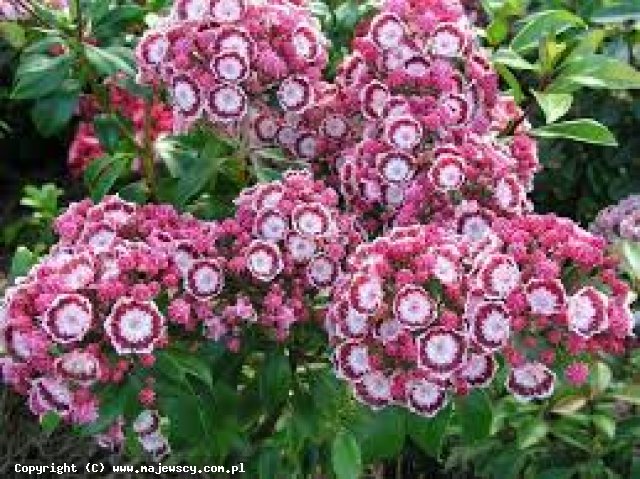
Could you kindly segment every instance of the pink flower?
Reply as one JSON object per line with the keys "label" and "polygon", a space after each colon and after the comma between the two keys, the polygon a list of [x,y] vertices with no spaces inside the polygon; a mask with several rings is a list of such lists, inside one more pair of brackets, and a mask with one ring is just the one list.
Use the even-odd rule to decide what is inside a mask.
{"label": "pink flower", "polygon": [[138,398],[141,404],[146,407],[151,407],[154,403],[156,399],[156,393],[152,388],[146,387],[141,390],[138,395]]}
{"label": "pink flower", "polygon": [[564,373],[566,378],[569,383],[575,386],[580,386],[584,384],[587,380],[589,375],[589,368],[588,364],[581,362],[575,362],[567,366]]}

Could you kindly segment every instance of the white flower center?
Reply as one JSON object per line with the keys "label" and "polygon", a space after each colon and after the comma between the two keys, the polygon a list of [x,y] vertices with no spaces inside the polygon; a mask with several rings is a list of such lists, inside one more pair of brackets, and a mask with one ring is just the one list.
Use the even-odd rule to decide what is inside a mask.
{"label": "white flower center", "polygon": [[126,310],[120,318],[120,324],[119,331],[122,336],[127,340],[134,343],[147,339],[153,334],[153,319],[151,315],[144,311],[140,310]]}

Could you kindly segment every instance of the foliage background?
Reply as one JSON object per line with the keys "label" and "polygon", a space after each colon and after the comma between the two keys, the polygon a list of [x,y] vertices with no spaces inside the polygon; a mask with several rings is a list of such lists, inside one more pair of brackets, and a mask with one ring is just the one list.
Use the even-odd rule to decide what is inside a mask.
{"label": "foliage background", "polygon": [[[275,466],[273,451],[319,437],[331,446],[318,448],[316,453],[344,460],[345,467],[369,465],[365,468],[373,478],[563,479],[640,478],[640,458],[636,450],[640,428],[636,409],[640,404],[640,357],[628,357],[617,363],[598,365],[585,389],[562,391],[553,404],[518,406],[495,388],[488,397],[472,395],[455,406],[468,415],[445,413],[427,425],[416,425],[405,413],[391,409],[370,420],[367,410],[352,410],[339,384],[320,374],[309,382],[327,402],[305,412],[301,404],[291,405],[301,414],[289,417],[281,436],[268,439],[256,465],[260,477],[270,478]],[[32,100],[11,98],[20,49],[30,41],[7,34],[6,27],[0,37],[0,270],[7,270],[19,245],[26,245],[34,252],[42,251],[52,239],[47,225],[63,204],[82,196],[85,186],[67,175],[66,151],[77,120],[64,121],[56,131],[42,131],[31,119]],[[554,212],[573,218],[586,226],[599,210],[632,192],[640,192],[640,95],[632,88],[606,85],[571,90],[572,101],[562,114],[562,121],[592,118],[607,126],[617,139],[618,148],[556,139],[540,139],[540,156],[545,168],[536,181],[534,200],[538,211]],[[562,73],[562,63],[585,38],[597,38],[590,53],[620,60],[632,68],[640,63],[640,1],[630,0],[617,2],[605,0],[487,0],[467,3],[475,10],[479,24],[485,28],[485,43],[496,51],[507,48],[532,18],[561,10],[572,13],[565,22],[540,29],[534,48],[521,51],[523,60],[541,65],[542,70],[521,69],[518,61],[500,62],[505,87],[517,93],[534,126],[543,126],[550,113],[541,109],[530,91],[541,91]],[[17,461],[59,462],[68,459],[68,452],[87,443],[64,430],[36,432],[32,419],[5,390],[0,399],[4,440],[0,441],[0,474]],[[370,2],[326,0],[313,5],[334,42],[333,65],[345,52],[337,46],[347,44],[357,21],[371,10]],[[103,32],[98,45],[127,44],[146,16],[162,8],[165,1],[124,2],[131,15]],[[193,207],[208,216],[216,216],[218,206],[205,193]],[[337,412],[351,427],[351,433],[337,432],[332,423]],[[76,460],[80,463],[101,455],[91,448]],[[288,381],[286,370],[277,366],[276,382]],[[80,90],[87,88],[86,79],[81,78]],[[301,453],[292,446],[292,456]],[[311,416],[317,423],[306,423]]]}

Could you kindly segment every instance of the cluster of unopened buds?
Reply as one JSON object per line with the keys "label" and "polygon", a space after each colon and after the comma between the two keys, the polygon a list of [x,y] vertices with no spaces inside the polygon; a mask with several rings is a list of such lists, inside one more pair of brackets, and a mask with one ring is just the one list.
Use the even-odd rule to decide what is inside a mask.
{"label": "cluster of unopened buds", "polygon": [[152,83],[161,82],[168,87],[174,108],[177,130],[183,130],[202,117],[222,130],[230,130],[242,126],[250,111],[258,109],[274,95],[281,113],[300,114],[312,106],[320,85],[321,73],[327,62],[326,41],[308,9],[286,0],[264,2],[253,0],[176,0],[169,16],[160,20],[156,28],[148,30],[138,45],[137,58],[141,80]]}
{"label": "cluster of unopened buds", "polygon": [[[570,383],[583,383],[589,368],[581,361],[602,352],[621,353],[632,328],[627,286],[615,277],[615,261],[603,255],[603,241],[569,222],[552,216],[532,216],[498,221],[495,230],[481,248],[460,236],[434,226],[399,227],[359,248],[349,259],[350,272],[337,284],[327,322],[335,347],[334,361],[337,373],[348,381],[362,401],[374,407],[399,404],[425,416],[432,416],[446,406],[449,394],[466,394],[470,389],[490,385],[497,369],[497,357],[502,357],[509,368],[505,387],[520,400],[544,399],[552,394],[557,379],[552,367],[566,366],[565,376]],[[566,279],[572,269],[577,273],[575,279]]]}
{"label": "cluster of unopened buds", "polygon": [[592,231],[605,237],[612,242],[620,239],[632,241],[640,241],[640,195],[632,195],[625,198],[618,203],[607,207],[600,212],[590,227]]}
{"label": "cluster of unopened buds", "polygon": [[[107,84],[108,101],[112,110],[131,122],[134,139],[140,147],[145,147],[145,141],[153,142],[161,136],[172,132],[173,126],[173,117],[171,108],[155,98],[148,106],[143,98],[135,96],[122,87],[118,85],[115,78]],[[103,112],[94,96],[83,97],[79,112],[82,117],[68,151],[68,166],[74,176],[81,175],[91,162],[105,155],[105,151],[100,142],[93,123],[94,117]],[[145,138],[146,134],[150,138]]]}
{"label": "cluster of unopened buds", "polygon": [[319,292],[328,291],[342,272],[346,256],[362,239],[353,217],[338,210],[338,194],[320,181],[314,180],[310,173],[303,171],[287,171],[281,180],[257,185],[242,192],[236,201],[237,211],[234,218],[223,221],[217,229],[217,250],[226,260],[228,275],[224,294],[214,305],[215,314],[206,320],[209,338],[216,339],[227,337],[247,323],[255,323],[273,331],[278,339],[286,339],[293,324],[313,319],[313,301]]}
{"label": "cluster of unopened buds", "polygon": [[[171,206],[138,206],[111,196],[95,205],[88,200],[73,204],[54,224],[61,239],[42,260],[6,292],[0,313],[0,342],[3,353],[0,362],[3,380],[19,393],[28,396],[28,403],[34,414],[42,416],[52,411],[70,423],[83,424],[94,422],[98,413],[100,388],[108,384],[120,384],[132,370],[141,371],[152,366],[155,360],[154,353],[170,344],[169,323],[189,330],[210,312],[203,302],[203,288],[216,289],[216,282],[222,281],[219,271],[201,270],[186,266],[185,251],[208,254],[213,244],[210,224],[176,212]],[[139,394],[140,403],[147,407],[154,403],[153,377],[147,375]],[[186,317],[175,313],[174,304],[191,306],[195,313]],[[170,302],[166,312],[161,311],[162,297]]]}
{"label": "cluster of unopened buds", "polygon": [[[526,126],[516,105],[497,94],[497,76],[485,54],[476,43],[473,30],[459,3],[416,0],[385,2],[381,11],[362,27],[354,42],[354,51],[339,67],[336,81],[350,118],[360,118],[361,139],[332,159],[338,172],[342,192],[356,210],[377,215],[381,207],[385,213],[382,219],[389,223],[403,225],[431,221],[435,213],[453,209],[462,199],[479,201],[485,207],[504,215],[518,214],[529,207],[526,197],[538,166],[535,144],[526,134]],[[516,136],[508,141],[497,138],[497,134],[513,126]]]}

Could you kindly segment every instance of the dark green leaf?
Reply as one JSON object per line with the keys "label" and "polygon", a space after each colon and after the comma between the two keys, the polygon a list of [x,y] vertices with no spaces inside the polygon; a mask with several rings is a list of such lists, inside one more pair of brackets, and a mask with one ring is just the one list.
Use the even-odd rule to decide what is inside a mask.
{"label": "dark green leaf", "polygon": [[573,468],[566,468],[556,468],[546,469],[536,474],[536,479],[571,479],[574,472],[575,472]]}
{"label": "dark green leaf", "polygon": [[126,49],[114,47],[101,48],[88,44],[84,44],[86,57],[90,64],[102,75],[109,76],[119,73],[124,73],[132,77],[135,73],[130,56],[130,52]]}
{"label": "dark green leaf", "polygon": [[259,479],[272,479],[278,477],[281,464],[281,459],[279,451],[274,448],[266,448],[260,452],[258,459],[257,470]]}
{"label": "dark green leaf", "polygon": [[12,98],[17,99],[31,99],[44,97],[49,95],[60,87],[67,76],[72,63],[68,54],[53,57],[45,54],[35,54],[24,57],[23,58],[16,72],[16,84],[12,94]]}
{"label": "dark green leaf", "polygon": [[115,114],[99,114],[94,117],[93,121],[94,129],[102,147],[106,152],[111,153],[115,152],[116,149],[120,140],[120,128],[118,123],[119,121]]}
{"label": "dark green leaf", "polygon": [[208,363],[195,354],[175,349],[159,351],[156,355],[156,367],[159,372],[179,382],[185,382],[188,376],[195,377],[211,388],[213,387],[213,380],[211,370]]}
{"label": "dark green leaf", "polygon": [[273,351],[266,357],[264,365],[259,372],[258,383],[260,397],[263,402],[268,408],[272,408],[279,404],[287,399],[292,378],[292,373],[288,358],[281,352],[277,351]]}
{"label": "dark green leaf", "polygon": [[361,423],[354,427],[354,431],[359,441],[361,448],[364,463],[371,463],[395,457],[401,453],[405,442],[407,421],[406,412],[399,408],[387,408],[378,412],[372,411],[367,411]]}
{"label": "dark green leaf", "polygon": [[407,427],[410,438],[420,447],[422,451],[431,456],[438,459],[440,455],[452,413],[452,409],[449,405],[447,408],[441,411],[434,418],[427,418],[413,414],[407,417]]}
{"label": "dark green leaf", "polygon": [[79,98],[79,92],[66,92],[60,91],[53,95],[38,99],[35,103],[31,111],[31,116],[33,121],[40,133],[44,136],[50,136],[56,133],[66,126],[76,110]]}
{"label": "dark green leaf", "polygon": [[130,160],[118,155],[102,157],[92,161],[85,170],[84,176],[85,182],[90,192],[92,200],[98,203],[112,189],[116,182],[130,167]]}
{"label": "dark green leaf", "polygon": [[57,428],[60,423],[61,419],[57,413],[50,411],[45,414],[40,420],[40,424],[42,429],[46,434],[50,434]]}
{"label": "dark green leaf", "polygon": [[475,390],[465,396],[461,396],[456,399],[455,407],[456,417],[464,432],[464,437],[467,442],[471,442],[484,439],[490,434],[493,417],[491,405],[487,397],[486,393],[480,390]]}

